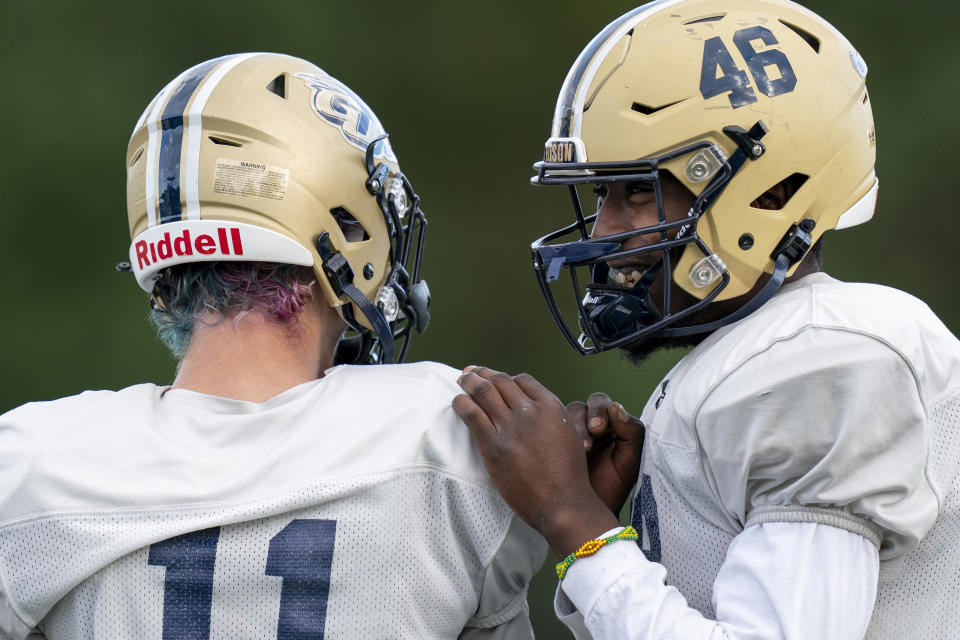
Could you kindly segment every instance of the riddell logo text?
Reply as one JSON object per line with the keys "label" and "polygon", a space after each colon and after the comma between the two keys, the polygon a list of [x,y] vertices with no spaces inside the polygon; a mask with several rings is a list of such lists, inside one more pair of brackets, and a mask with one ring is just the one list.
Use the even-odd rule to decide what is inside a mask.
{"label": "riddell logo text", "polygon": [[211,255],[218,252],[222,255],[243,255],[243,248],[241,238],[240,229],[235,227],[217,227],[215,236],[202,233],[193,238],[189,229],[184,229],[180,234],[172,236],[169,232],[164,233],[163,238],[156,242],[138,241],[135,245],[136,257],[140,270],[156,262],[170,259],[176,256],[188,256],[196,254]]}

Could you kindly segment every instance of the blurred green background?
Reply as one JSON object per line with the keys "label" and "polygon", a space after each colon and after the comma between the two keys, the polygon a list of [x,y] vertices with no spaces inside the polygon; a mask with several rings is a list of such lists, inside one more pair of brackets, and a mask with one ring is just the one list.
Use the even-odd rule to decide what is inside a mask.
{"label": "blurred green background", "polygon": [[[638,371],[614,353],[586,359],[575,354],[556,331],[530,272],[528,242],[569,220],[566,191],[531,187],[527,182],[548,133],[557,91],[577,53],[603,25],[635,5],[617,0],[460,3],[435,0],[420,2],[169,1],[165,2],[3,1],[0,5],[0,152],[0,336],[0,412],[27,401],[53,398],[91,388],[118,388],[143,381],[170,382],[175,366],[146,323],[147,300],[130,276],[113,271],[127,253],[123,156],[133,124],[153,95],[184,68],[224,53],[259,50],[285,52],[312,60],[353,88],[381,117],[404,169],[422,196],[431,225],[425,269],[433,294],[433,320],[429,332],[414,342],[411,359],[441,360],[457,367],[476,362],[512,372],[529,371],[569,402],[603,389],[635,413],[678,354],[662,354]],[[933,0],[907,12],[904,4],[872,0],[818,0],[805,3],[844,31],[870,65],[869,86],[876,117],[881,195],[876,219],[868,225],[828,236],[826,268],[841,279],[871,281],[898,287],[923,298],[956,333],[960,326],[960,309],[952,283],[956,176],[960,131],[956,119],[958,57],[952,32],[960,22],[958,4]],[[568,637],[552,615],[553,569],[546,565],[533,586],[530,607],[540,637]]]}

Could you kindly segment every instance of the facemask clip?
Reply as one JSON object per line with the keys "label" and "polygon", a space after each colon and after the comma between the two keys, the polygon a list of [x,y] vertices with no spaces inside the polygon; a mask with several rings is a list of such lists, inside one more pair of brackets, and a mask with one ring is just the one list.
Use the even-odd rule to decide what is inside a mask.
{"label": "facemask clip", "polygon": [[715,253],[703,258],[694,264],[690,270],[689,275],[690,281],[695,288],[703,288],[712,284],[721,278],[726,269],[724,262]]}

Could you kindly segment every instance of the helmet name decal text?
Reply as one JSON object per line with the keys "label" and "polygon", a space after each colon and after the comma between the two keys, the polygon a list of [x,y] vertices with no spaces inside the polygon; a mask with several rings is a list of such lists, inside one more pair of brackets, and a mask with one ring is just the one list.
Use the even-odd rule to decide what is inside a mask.
{"label": "helmet name decal text", "polygon": [[165,232],[159,241],[138,240],[134,245],[135,256],[140,270],[152,264],[173,258],[196,255],[203,256],[217,255],[222,256],[233,255],[242,256],[244,252],[240,230],[236,227],[217,227],[215,237],[210,234],[199,234],[192,238],[190,229],[184,229],[178,234],[172,236],[170,232]]}
{"label": "helmet name decal text", "polygon": [[[767,97],[774,97],[795,90],[797,78],[793,68],[783,51],[776,49],[757,50],[753,43],[758,40],[768,47],[780,43],[770,30],[760,25],[739,30],[733,34],[733,40],[752,76],[757,89]],[[727,92],[732,107],[737,108],[757,102],[757,97],[746,73],[739,68],[720,37],[713,37],[705,40],[701,71],[700,86],[701,94],[705,100]],[[766,69],[774,65],[779,73],[779,78],[771,79]]]}
{"label": "helmet name decal text", "polygon": [[[384,128],[372,110],[361,98],[345,85],[329,75],[298,73],[294,75],[303,80],[313,91],[311,104],[316,114],[324,120],[339,129],[345,140],[354,147],[365,152],[370,143],[385,134]],[[396,158],[388,141],[384,139],[376,143],[374,155],[396,162]]]}
{"label": "helmet name decal text", "polygon": [[213,188],[215,193],[242,197],[254,196],[281,201],[285,199],[290,177],[289,169],[253,162],[219,158],[216,163]]}
{"label": "helmet name decal text", "polygon": [[576,157],[575,145],[571,142],[553,142],[548,144],[545,148],[544,160],[547,162],[573,162]]}

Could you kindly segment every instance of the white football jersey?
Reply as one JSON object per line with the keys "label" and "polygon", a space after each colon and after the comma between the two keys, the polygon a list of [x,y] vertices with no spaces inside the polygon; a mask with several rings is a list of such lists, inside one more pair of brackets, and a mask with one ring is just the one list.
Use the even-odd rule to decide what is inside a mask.
{"label": "white football jersey", "polygon": [[403,365],[336,367],[321,379],[299,385],[259,404],[144,384],[117,391],[93,391],[51,402],[26,404],[0,417],[0,638],[20,640],[37,628],[49,639],[90,640],[133,638],[140,640],[354,638],[531,638],[526,586],[546,555],[543,539],[515,517],[493,487],[470,435],[450,407],[459,371],[432,362]]}
{"label": "white football jersey", "polygon": [[693,608],[714,619],[713,584],[733,537],[754,523],[807,522],[834,525],[864,536],[878,547],[881,561],[877,600],[866,638],[954,638],[960,626],[960,488],[960,343],[922,302],[902,292],[877,285],[842,283],[824,274],[813,274],[790,284],[752,316],[712,334],[669,372],[642,412],[646,433],[642,466],[632,505],[632,523],[641,533],[645,556],[667,567],[667,583],[676,586]]}

